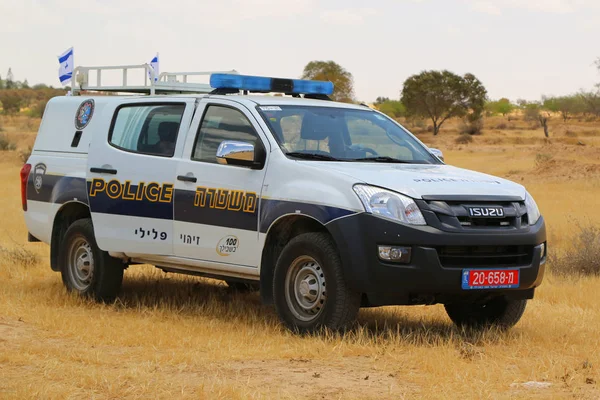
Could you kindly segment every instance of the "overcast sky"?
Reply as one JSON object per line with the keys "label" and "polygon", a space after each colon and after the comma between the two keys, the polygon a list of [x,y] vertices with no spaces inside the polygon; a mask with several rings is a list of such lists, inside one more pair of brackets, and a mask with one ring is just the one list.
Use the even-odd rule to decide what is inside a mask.
{"label": "overcast sky", "polygon": [[600,78],[592,62],[600,55],[600,0],[327,0],[86,0],[0,0],[0,74],[4,79],[10,66],[16,80],[28,79],[30,84],[43,83],[59,86],[57,56],[72,45],[75,49],[75,64],[80,65],[110,65],[148,63],[156,52],[160,53],[161,71],[195,71],[233,69],[245,74],[285,77],[299,77],[306,62],[313,60],[335,60],[354,75],[356,99],[370,102],[378,96],[398,98],[404,79],[425,69],[445,69],[462,74],[470,71],[484,83],[491,98],[539,99],[542,94],[561,95],[592,87]]}

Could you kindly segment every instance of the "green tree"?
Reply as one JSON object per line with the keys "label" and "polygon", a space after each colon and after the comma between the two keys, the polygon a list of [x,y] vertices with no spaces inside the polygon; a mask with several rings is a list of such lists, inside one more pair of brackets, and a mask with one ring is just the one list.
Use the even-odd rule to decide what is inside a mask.
{"label": "green tree", "polygon": [[453,117],[463,117],[467,116],[469,121],[473,122],[481,119],[487,96],[487,91],[480,81],[472,74],[466,74],[462,77],[451,72],[445,71],[426,71],[408,78],[404,83],[401,101],[405,106],[408,115],[430,118],[433,124],[434,135],[438,134],[441,127],[446,120]]}
{"label": "green tree", "polygon": [[6,80],[4,85],[6,89],[11,89],[15,88],[15,86],[13,74],[11,68],[9,68],[7,75]]}
{"label": "green tree", "polygon": [[333,82],[334,86],[334,91],[332,96],[332,100],[346,102],[353,102],[354,98],[353,78],[351,73],[346,70],[338,64],[333,61],[310,61],[304,68],[302,76],[302,79],[329,81]]}
{"label": "green tree", "polygon": [[536,102],[532,102],[524,105],[524,116],[525,120],[538,122],[544,131],[545,137],[549,138],[549,132],[548,123],[551,117],[550,110],[546,109],[542,104]]}
{"label": "green tree", "polygon": [[600,117],[600,84],[596,86],[596,90],[589,91],[589,92],[582,91],[578,94],[584,106],[584,112],[593,114],[597,117]]}
{"label": "green tree", "polygon": [[494,114],[500,114],[504,116],[511,113],[515,108],[515,105],[511,103],[509,99],[505,98],[502,98],[496,101],[490,101],[486,103],[485,108],[489,113]]}
{"label": "green tree", "polygon": [[0,75],[0,90],[3,89],[4,89],[4,82],[1,77]]}
{"label": "green tree", "polygon": [[510,100],[506,98],[502,98],[496,102],[496,108],[497,112],[503,116],[505,116],[510,113],[514,110],[514,106],[510,101]]}
{"label": "green tree", "polygon": [[379,104],[376,103],[379,110],[385,114],[393,118],[398,118],[404,116],[406,112],[406,109],[402,102],[395,100],[390,100],[388,99]]}
{"label": "green tree", "polygon": [[381,96],[377,97],[374,103],[376,105],[378,105],[390,100],[388,97],[384,97]]}
{"label": "green tree", "polygon": [[9,115],[13,115],[18,113],[23,103],[23,99],[21,94],[18,89],[7,89],[0,91],[0,103],[2,103],[3,112]]}

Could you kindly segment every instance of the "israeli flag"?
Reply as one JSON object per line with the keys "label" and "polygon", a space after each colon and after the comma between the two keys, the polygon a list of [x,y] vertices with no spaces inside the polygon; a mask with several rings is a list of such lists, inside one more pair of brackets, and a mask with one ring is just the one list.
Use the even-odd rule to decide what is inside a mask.
{"label": "israeli flag", "polygon": [[58,73],[60,81],[63,86],[72,79],[72,77],[74,66],[73,48],[72,47],[66,51],[61,55],[58,58],[60,66]]}
{"label": "israeli flag", "polygon": [[[153,68],[154,72],[154,78],[155,82],[158,81],[159,73],[159,57],[158,52],[155,57],[151,60],[149,64]],[[152,79],[152,76],[150,72],[149,73],[149,79]]]}

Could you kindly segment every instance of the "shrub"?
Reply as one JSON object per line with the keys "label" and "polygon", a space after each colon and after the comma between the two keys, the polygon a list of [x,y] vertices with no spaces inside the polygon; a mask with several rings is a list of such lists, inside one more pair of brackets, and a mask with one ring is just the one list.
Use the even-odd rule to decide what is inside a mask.
{"label": "shrub", "polygon": [[34,118],[42,118],[45,110],[46,105],[48,101],[47,99],[44,99],[39,101],[32,106],[28,112],[28,116]]}
{"label": "shrub", "polygon": [[457,144],[467,144],[473,142],[473,138],[472,135],[464,133],[463,133],[456,137],[455,142]]}
{"label": "shrub", "polygon": [[471,122],[464,122],[460,125],[459,129],[459,133],[463,134],[474,135],[478,135],[482,133],[483,127],[483,119],[479,119]]}
{"label": "shrub", "polygon": [[503,130],[507,129],[508,125],[505,123],[503,122],[499,124],[494,128],[499,130]]}
{"label": "shrub", "polygon": [[26,163],[30,157],[31,155],[32,150],[32,146],[28,146],[28,148],[19,152],[19,156],[23,163]]}
{"label": "shrub", "polygon": [[551,161],[554,157],[554,155],[553,154],[545,153],[537,153],[535,159],[535,166],[539,168],[545,165]]}
{"label": "shrub", "polygon": [[17,149],[16,144],[10,141],[6,136],[7,135],[0,135],[0,151],[12,151]]}
{"label": "shrub", "polygon": [[570,130],[568,130],[565,132],[565,136],[570,137],[576,137],[578,136],[577,133],[574,132]]}
{"label": "shrub", "polygon": [[0,254],[2,257],[4,259],[17,264],[25,266],[31,266],[35,264],[39,261],[39,256],[27,249],[22,247],[11,248],[7,248],[1,245],[0,246]]}
{"label": "shrub", "polygon": [[600,275],[600,227],[595,226],[591,225],[578,225],[579,229],[578,234],[567,251],[561,255],[557,256],[549,256],[549,262],[554,272],[559,275]]}

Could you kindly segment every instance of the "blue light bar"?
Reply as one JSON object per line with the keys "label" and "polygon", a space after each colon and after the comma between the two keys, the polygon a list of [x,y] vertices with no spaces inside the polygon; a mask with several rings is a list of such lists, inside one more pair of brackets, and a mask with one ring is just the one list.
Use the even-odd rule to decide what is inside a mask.
{"label": "blue light bar", "polygon": [[286,79],[230,74],[212,74],[210,78],[210,86],[216,89],[245,90],[252,92],[274,92],[294,94],[332,95],[334,87],[333,82],[325,81],[319,81],[291,79]]}

